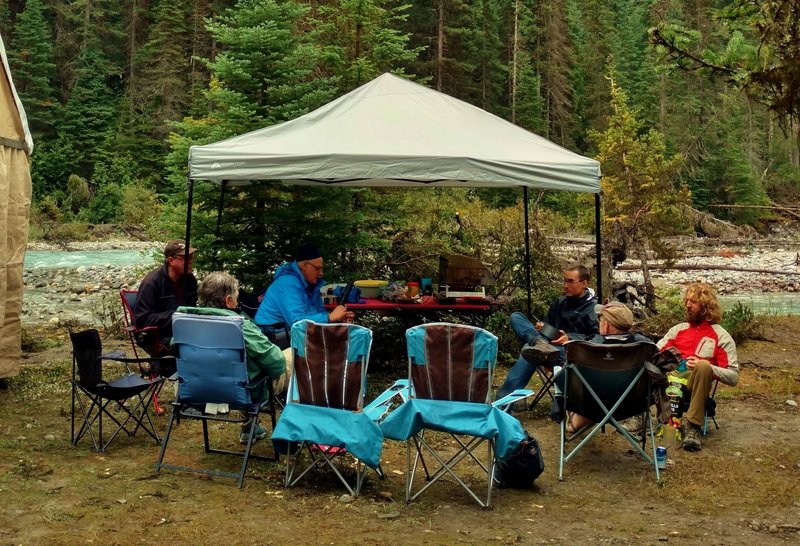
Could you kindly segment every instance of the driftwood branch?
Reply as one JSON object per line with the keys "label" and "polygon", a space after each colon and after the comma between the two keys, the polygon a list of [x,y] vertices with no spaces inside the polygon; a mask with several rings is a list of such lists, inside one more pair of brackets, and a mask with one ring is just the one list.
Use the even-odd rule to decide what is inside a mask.
{"label": "driftwood branch", "polygon": [[[749,268],[711,264],[676,264],[672,265],[662,264],[649,264],[649,269],[664,270],[725,270],[743,272],[748,272],[770,274],[793,275],[800,275],[800,273],[793,271],[767,269]],[[641,265],[622,265],[615,268],[620,271],[633,271],[641,269]]]}
{"label": "driftwood branch", "polygon": [[794,211],[800,210],[798,207],[787,207],[775,205],[768,206],[762,205],[754,205],[717,204],[713,205],[709,205],[710,207],[732,209],[763,209],[772,210],[788,214],[796,218],[800,219],[800,214]]}

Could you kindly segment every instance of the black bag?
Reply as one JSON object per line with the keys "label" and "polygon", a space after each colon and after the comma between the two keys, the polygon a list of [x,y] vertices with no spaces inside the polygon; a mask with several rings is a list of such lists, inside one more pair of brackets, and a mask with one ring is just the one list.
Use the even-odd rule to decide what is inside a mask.
{"label": "black bag", "polygon": [[497,463],[496,472],[496,478],[500,488],[529,489],[533,487],[533,483],[544,470],[544,461],[537,440],[525,431],[526,437],[509,457]]}

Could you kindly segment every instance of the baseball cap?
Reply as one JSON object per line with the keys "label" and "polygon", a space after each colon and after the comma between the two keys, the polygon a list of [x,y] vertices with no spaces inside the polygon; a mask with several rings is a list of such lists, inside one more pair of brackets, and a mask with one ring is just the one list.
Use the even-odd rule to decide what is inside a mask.
{"label": "baseball cap", "polygon": [[[176,239],[168,242],[165,247],[164,252],[165,259],[166,258],[174,257],[185,254],[185,240],[181,239]],[[193,247],[189,247],[189,254],[193,254],[197,249]]]}
{"label": "baseball cap", "polygon": [[629,307],[622,303],[617,301],[612,301],[602,305],[595,305],[595,311],[599,319],[602,318],[615,327],[621,330],[625,331],[629,330],[633,327],[634,321],[633,313]]}

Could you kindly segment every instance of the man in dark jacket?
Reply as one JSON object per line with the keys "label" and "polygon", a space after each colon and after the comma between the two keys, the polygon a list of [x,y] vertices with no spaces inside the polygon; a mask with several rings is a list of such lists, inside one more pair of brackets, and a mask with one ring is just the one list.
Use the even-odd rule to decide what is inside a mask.
{"label": "man in dark jacket", "polygon": [[[137,328],[158,327],[155,339],[150,336],[140,336],[139,343],[152,357],[170,353],[168,349],[172,335],[172,315],[180,305],[194,307],[197,303],[197,281],[192,272],[192,257],[196,249],[190,247],[188,254],[189,262],[185,263],[186,249],[185,240],[172,240],[167,243],[164,251],[165,261],[163,265],[149,273],[140,284],[134,309]],[[183,275],[186,269],[188,276]]]}
{"label": "man in dark jacket", "polygon": [[518,360],[509,372],[506,380],[496,393],[498,399],[526,386],[538,366],[543,365],[551,367],[563,361],[564,353],[564,344],[571,339],[584,339],[598,332],[598,320],[595,312],[596,298],[592,290],[588,288],[590,277],[588,269],[581,265],[573,265],[564,270],[563,287],[564,295],[553,302],[550,307],[547,316],[547,323],[556,328],[558,333],[551,339],[544,337],[540,332],[545,325],[541,322],[533,323],[521,313],[513,313],[510,318],[511,325],[517,336],[524,345]]}

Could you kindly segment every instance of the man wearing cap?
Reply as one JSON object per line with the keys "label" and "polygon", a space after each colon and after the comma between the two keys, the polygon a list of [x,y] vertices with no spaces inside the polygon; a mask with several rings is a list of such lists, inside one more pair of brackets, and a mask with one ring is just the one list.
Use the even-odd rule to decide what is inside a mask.
{"label": "man wearing cap", "polygon": [[[599,320],[599,333],[585,337],[587,341],[599,344],[620,344],[640,342],[652,343],[652,340],[641,334],[630,332],[634,325],[634,317],[630,308],[621,302],[612,301],[602,305],[596,305],[595,310]],[[573,433],[593,422],[581,415],[573,413],[567,428],[568,433]],[[626,419],[623,425],[632,432],[638,432],[641,428],[641,421],[634,418]],[[559,370],[555,381],[557,398],[561,393],[563,386],[563,377]],[[557,415],[557,413],[551,411],[551,415]],[[558,403],[554,400],[554,405]]]}
{"label": "man wearing cap", "polygon": [[517,336],[524,344],[519,358],[509,372],[503,385],[498,389],[497,398],[502,398],[517,389],[523,389],[530,380],[537,367],[541,365],[551,367],[562,361],[564,356],[564,344],[572,339],[583,339],[598,332],[597,316],[594,309],[597,301],[593,291],[588,286],[590,274],[587,268],[581,265],[572,265],[563,272],[563,295],[552,303],[548,311],[547,320],[555,329],[553,338],[545,338],[541,332],[545,325],[541,322],[534,324],[522,313],[512,313],[510,323]]}
{"label": "man wearing cap", "polygon": [[[164,250],[165,261],[163,265],[149,273],[140,284],[134,308],[134,315],[136,319],[136,327],[141,329],[150,326],[158,327],[157,343],[144,339],[137,340],[146,351],[153,356],[168,354],[169,343],[172,336],[172,315],[179,306],[197,306],[197,281],[192,272],[192,259],[195,248],[188,248],[188,265],[185,261],[186,255],[185,240],[176,239],[168,242]],[[189,274],[184,275],[185,269]]]}
{"label": "man wearing cap", "polygon": [[320,289],[324,282],[322,278],[323,270],[323,259],[320,252],[314,245],[304,244],[297,249],[294,261],[285,263],[277,269],[272,283],[267,290],[255,316],[255,322],[271,335],[269,328],[278,326],[289,328],[297,321],[308,319],[320,323],[340,322],[353,319],[353,314],[343,305],[339,305],[329,313],[325,310]]}

